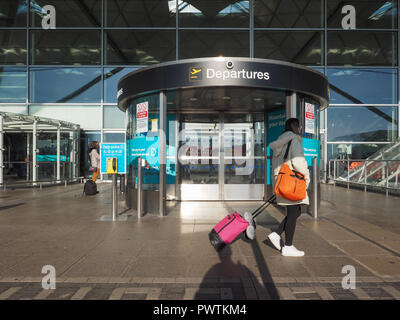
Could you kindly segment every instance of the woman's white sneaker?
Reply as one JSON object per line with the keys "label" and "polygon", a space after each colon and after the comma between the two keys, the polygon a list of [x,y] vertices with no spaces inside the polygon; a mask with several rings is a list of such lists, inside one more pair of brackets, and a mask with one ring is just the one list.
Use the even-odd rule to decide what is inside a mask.
{"label": "woman's white sneaker", "polygon": [[292,245],[293,246],[287,246],[285,245],[282,249],[282,255],[284,256],[299,257],[304,256],[304,251],[301,251],[297,249]]}
{"label": "woman's white sneaker", "polygon": [[246,235],[248,239],[253,240],[254,240],[255,236],[255,227],[253,218],[250,212],[245,212],[243,217],[249,224],[249,225],[246,230]]}
{"label": "woman's white sneaker", "polygon": [[272,232],[272,233],[268,235],[268,237],[269,239],[276,248],[276,249],[280,251],[281,249],[281,247],[280,242],[281,238],[276,232]]}

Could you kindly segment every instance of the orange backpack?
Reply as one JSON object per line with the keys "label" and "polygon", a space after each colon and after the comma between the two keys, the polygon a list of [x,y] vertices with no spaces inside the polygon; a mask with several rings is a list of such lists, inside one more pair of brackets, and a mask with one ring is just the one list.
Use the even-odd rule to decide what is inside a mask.
{"label": "orange backpack", "polygon": [[278,175],[275,187],[275,194],[282,198],[292,201],[297,201],[305,199],[307,195],[306,192],[306,182],[303,174],[294,170],[291,170],[289,166],[286,162],[288,155],[289,149],[291,144],[291,140],[288,144],[284,157],[282,166]]}

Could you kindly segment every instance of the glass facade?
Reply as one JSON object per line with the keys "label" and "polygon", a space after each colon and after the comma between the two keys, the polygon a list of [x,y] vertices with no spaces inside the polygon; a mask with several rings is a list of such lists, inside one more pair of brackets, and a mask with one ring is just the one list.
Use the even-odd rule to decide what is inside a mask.
{"label": "glass facade", "polygon": [[[309,66],[326,74],[330,82],[331,107],[321,114],[321,130],[324,135],[326,158],[335,158],[339,153],[335,151],[341,142],[369,152],[351,153],[363,157],[377,146],[385,145],[398,138],[399,132],[399,46],[398,1],[367,0],[217,0],[198,1],[168,0],[83,0],[79,1],[57,0],[1,0],[0,8],[0,110],[48,117],[78,123],[84,130],[99,133],[101,141],[121,140],[120,133],[125,131],[125,115],[116,108],[118,79],[130,72],[151,64],[180,59],[215,56],[232,56],[277,59]],[[47,13],[42,9],[47,4],[56,8],[56,29],[43,30],[42,23]],[[341,11],[346,4],[355,8],[355,30],[344,30],[343,26],[348,20],[348,14]]]}

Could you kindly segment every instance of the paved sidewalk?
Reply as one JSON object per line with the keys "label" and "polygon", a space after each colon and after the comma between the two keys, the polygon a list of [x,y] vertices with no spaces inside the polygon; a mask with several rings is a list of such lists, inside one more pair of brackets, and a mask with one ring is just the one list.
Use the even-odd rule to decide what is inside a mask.
{"label": "paved sidewalk", "polygon": [[[271,206],[257,218],[256,240],[251,242],[240,239],[218,255],[208,242],[208,233],[219,219],[235,210],[240,213],[257,207],[262,203],[252,202],[168,202],[168,216],[162,217],[147,215],[138,221],[135,211],[125,211],[123,201],[119,203],[121,221],[113,222],[108,219],[111,212],[111,195],[110,184],[104,183],[99,185],[100,194],[92,197],[82,197],[82,185],[60,186],[39,190],[23,189],[0,192],[0,299],[249,299],[400,299],[400,198],[323,185],[322,191],[323,200],[318,221],[305,214],[300,217],[293,244],[307,253],[303,258],[283,257],[266,239],[266,235],[279,224],[283,217],[282,211]],[[57,285],[55,290],[42,290],[43,265],[52,265],[56,268]],[[347,265],[354,266],[356,273],[356,290],[343,290],[342,285],[342,268]]]}

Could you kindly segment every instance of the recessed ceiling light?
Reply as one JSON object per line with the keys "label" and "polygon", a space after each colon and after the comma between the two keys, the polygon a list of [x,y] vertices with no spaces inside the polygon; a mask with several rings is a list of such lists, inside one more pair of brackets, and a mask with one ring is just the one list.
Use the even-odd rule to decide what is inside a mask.
{"label": "recessed ceiling light", "polygon": [[232,97],[224,96],[223,99],[226,100],[230,100],[231,98]]}
{"label": "recessed ceiling light", "polygon": [[190,98],[190,101],[197,101],[198,99],[194,97]]}

